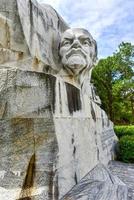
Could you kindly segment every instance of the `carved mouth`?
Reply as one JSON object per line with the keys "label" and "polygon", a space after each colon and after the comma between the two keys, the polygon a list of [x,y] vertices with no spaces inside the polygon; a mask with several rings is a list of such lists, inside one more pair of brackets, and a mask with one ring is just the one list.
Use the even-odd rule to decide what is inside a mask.
{"label": "carved mouth", "polygon": [[67,60],[69,57],[73,55],[73,56],[77,56],[80,55],[84,56],[85,59],[86,57],[86,56],[82,49],[73,49],[75,48],[71,49],[66,55]]}

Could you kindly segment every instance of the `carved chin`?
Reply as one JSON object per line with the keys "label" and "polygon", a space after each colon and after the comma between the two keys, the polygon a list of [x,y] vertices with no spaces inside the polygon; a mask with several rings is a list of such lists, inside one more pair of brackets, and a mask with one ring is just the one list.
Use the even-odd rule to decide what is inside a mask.
{"label": "carved chin", "polygon": [[85,67],[86,67],[87,64],[85,58],[82,57],[84,56],[77,55],[73,55],[71,56],[67,59],[63,60],[63,62],[64,66],[65,66],[72,70],[75,74],[79,73],[79,71],[80,71]]}

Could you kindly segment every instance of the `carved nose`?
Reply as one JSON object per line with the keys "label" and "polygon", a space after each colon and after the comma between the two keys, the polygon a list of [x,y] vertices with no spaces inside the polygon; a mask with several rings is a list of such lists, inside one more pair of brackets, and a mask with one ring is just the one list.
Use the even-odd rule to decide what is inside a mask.
{"label": "carved nose", "polygon": [[80,42],[77,40],[75,40],[72,45],[73,48],[76,48],[81,47]]}

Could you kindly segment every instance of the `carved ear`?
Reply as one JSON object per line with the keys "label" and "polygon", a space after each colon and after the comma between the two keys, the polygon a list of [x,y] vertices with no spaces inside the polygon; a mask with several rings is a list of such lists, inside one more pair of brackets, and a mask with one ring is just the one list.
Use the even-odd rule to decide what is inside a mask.
{"label": "carved ear", "polygon": [[93,64],[96,64],[98,51],[97,48],[97,44],[95,40],[93,40],[94,49],[93,56]]}

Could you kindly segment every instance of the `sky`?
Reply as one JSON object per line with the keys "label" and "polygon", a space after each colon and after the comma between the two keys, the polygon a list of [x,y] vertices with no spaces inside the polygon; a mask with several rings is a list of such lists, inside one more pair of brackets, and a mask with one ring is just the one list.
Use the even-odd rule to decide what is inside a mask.
{"label": "sky", "polygon": [[62,17],[69,25],[70,27],[74,27],[85,28],[92,34],[93,38],[97,41],[98,49],[98,58],[103,58],[109,56],[118,49],[118,45],[123,41],[126,42],[130,42],[134,45],[134,0],[38,0],[39,2],[48,4],[52,6]]}

